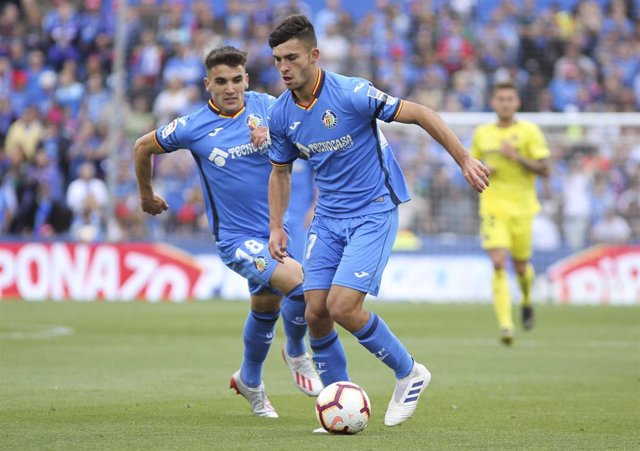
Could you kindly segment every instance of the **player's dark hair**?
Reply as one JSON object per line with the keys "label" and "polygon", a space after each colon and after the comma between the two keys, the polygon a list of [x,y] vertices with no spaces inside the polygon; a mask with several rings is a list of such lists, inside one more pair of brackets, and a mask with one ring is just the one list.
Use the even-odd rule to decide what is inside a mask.
{"label": "player's dark hair", "polygon": [[516,85],[513,81],[507,80],[506,81],[502,81],[497,83],[493,85],[492,93],[495,93],[500,90],[505,89],[509,89],[514,90],[517,94],[518,90]]}
{"label": "player's dark hair", "polygon": [[297,14],[299,15],[291,15],[281,20],[271,32],[268,39],[269,45],[272,49],[277,46],[282,44],[292,39],[297,39],[309,49],[317,47],[317,40],[315,30],[312,24],[306,16]]}
{"label": "player's dark hair", "polygon": [[211,50],[206,56],[204,61],[205,67],[209,70],[218,65],[226,65],[230,67],[245,66],[247,59],[247,54],[244,52],[232,46],[224,46]]}

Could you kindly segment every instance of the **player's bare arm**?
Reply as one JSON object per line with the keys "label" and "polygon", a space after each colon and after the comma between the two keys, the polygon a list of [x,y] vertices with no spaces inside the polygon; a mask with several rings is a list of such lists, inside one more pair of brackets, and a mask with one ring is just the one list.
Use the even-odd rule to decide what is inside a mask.
{"label": "player's bare arm", "polygon": [[403,123],[415,124],[421,127],[446,149],[460,167],[466,180],[476,191],[481,192],[485,190],[489,185],[489,180],[490,170],[481,162],[475,158],[471,157],[457,137],[436,112],[424,106],[408,101],[404,100],[401,109],[395,119],[395,121]]}
{"label": "player's bare arm", "polygon": [[165,199],[153,192],[152,177],[153,170],[152,155],[166,153],[156,142],[154,138],[155,130],[143,136],[136,141],[134,147],[134,156],[135,172],[139,189],[141,209],[145,212],[152,215],[157,215],[168,209],[168,204]]}
{"label": "player's bare arm", "polygon": [[545,177],[549,177],[551,170],[551,161],[547,158],[535,160],[527,158],[518,153],[515,148],[506,141],[502,143],[501,152],[504,156],[518,163],[526,169],[539,175]]}
{"label": "player's bare arm", "polygon": [[269,193],[268,197],[269,203],[270,225],[270,229],[269,250],[273,258],[282,263],[287,256],[286,247],[288,243],[288,238],[284,228],[284,215],[289,203],[291,178],[291,165],[274,165],[269,180]]}

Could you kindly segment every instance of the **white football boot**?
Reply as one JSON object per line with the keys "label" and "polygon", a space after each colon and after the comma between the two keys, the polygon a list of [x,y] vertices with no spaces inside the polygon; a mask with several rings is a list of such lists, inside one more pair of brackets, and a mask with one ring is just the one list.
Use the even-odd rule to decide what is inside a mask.
{"label": "white football boot", "polygon": [[245,385],[241,379],[240,370],[237,370],[232,376],[230,383],[230,388],[235,389],[237,393],[241,395],[249,401],[253,414],[260,417],[273,418],[278,418],[278,415],[268,399],[265,392],[264,382],[261,382],[257,388],[252,388]]}
{"label": "white football boot", "polygon": [[287,353],[285,348],[283,346],[282,355],[284,360],[292,374],[294,382],[298,388],[304,393],[310,396],[317,396],[322,390],[324,386],[315,369],[315,366],[309,354],[307,353],[297,357],[290,357]]}
{"label": "white football boot", "polygon": [[394,392],[385,415],[384,424],[387,426],[395,426],[403,422],[412,416],[417,407],[419,397],[428,385],[431,377],[430,373],[424,365],[414,362],[414,365],[409,375],[401,379],[397,379]]}

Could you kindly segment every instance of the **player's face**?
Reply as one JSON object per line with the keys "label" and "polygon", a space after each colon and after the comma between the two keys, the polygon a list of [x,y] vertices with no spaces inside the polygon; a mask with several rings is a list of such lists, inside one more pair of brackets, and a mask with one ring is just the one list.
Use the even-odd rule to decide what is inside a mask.
{"label": "player's face", "polygon": [[319,50],[316,48],[310,49],[297,39],[292,39],[273,48],[273,57],[277,68],[287,89],[295,91],[304,89],[307,85],[316,81],[316,68],[315,64],[319,55]]}
{"label": "player's face", "polygon": [[225,65],[217,65],[210,69],[204,81],[205,88],[209,92],[214,103],[223,113],[231,115],[238,111],[244,105],[244,92],[248,85],[248,76],[243,66],[232,67]]}
{"label": "player's face", "polygon": [[520,101],[516,91],[513,89],[499,89],[494,92],[491,101],[491,106],[501,120],[510,120],[518,110],[520,106]]}

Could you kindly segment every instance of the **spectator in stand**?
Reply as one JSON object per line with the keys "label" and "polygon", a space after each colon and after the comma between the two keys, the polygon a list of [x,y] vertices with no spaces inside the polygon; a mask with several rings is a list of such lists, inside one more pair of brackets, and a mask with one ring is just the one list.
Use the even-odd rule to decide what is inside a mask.
{"label": "spectator in stand", "polygon": [[201,55],[196,54],[194,50],[190,48],[187,43],[178,42],[173,45],[174,51],[173,56],[169,57],[165,63],[162,76],[164,84],[168,84],[173,78],[180,78],[184,86],[200,86],[201,80],[204,78],[205,74],[202,68]]}
{"label": "spectator in stand", "polygon": [[580,155],[574,155],[569,162],[569,171],[565,178],[562,195],[563,199],[563,227],[564,237],[570,248],[576,250],[584,247],[586,240],[591,218],[591,203],[590,188],[592,181],[592,173],[585,170],[582,164],[582,160]]}
{"label": "spectator in stand", "polygon": [[80,165],[78,178],[72,181],[69,185],[66,195],[66,204],[73,212],[75,216],[80,217],[85,210],[87,205],[91,205],[92,209],[97,209],[101,211],[106,207],[109,197],[109,193],[105,182],[95,176],[95,165],[91,162],[85,162]]}
{"label": "spectator in stand", "polygon": [[617,204],[618,210],[623,217],[628,221],[632,229],[632,235],[635,237],[640,237],[640,166],[639,164],[631,174],[630,174],[628,187],[624,190],[618,199]]}
{"label": "spectator in stand", "polygon": [[316,13],[314,22],[316,27],[317,36],[320,41],[323,41],[327,33],[328,26],[337,26],[340,20],[341,15],[343,11],[341,7],[340,0],[324,0],[324,7],[322,8]]}
{"label": "spectator in stand", "polygon": [[[130,147],[133,137],[150,128],[149,119],[162,123],[167,116],[181,115],[202,101],[187,91],[167,100],[170,82],[161,79],[163,74],[176,73],[199,85],[200,58],[210,49],[221,46],[226,38],[251,51],[247,69],[255,90],[279,94],[285,88],[274,66],[266,38],[277,17],[292,12],[315,13],[318,36],[331,25],[337,25],[337,45],[323,45],[326,52],[336,49],[335,63],[346,74],[362,76],[400,96],[408,96],[435,109],[451,112],[469,110],[489,110],[482,86],[497,80],[517,78],[524,111],[540,112],[572,110],[607,113],[640,110],[640,4],[635,0],[588,0],[556,2],[557,6],[531,0],[478,2],[470,0],[448,2],[328,0],[314,3],[313,11],[305,1],[287,0],[270,9],[270,1],[228,2],[226,9],[213,9],[215,2],[200,0],[194,2],[141,0],[129,3],[126,39],[126,104],[123,109]],[[114,53],[115,3],[98,0],[12,1],[0,5],[0,142],[15,155],[15,136],[28,105],[37,106],[39,120],[49,131],[27,145],[18,145],[19,153],[27,152],[27,161],[18,156],[16,203],[31,199],[22,195],[23,178],[35,169],[35,148],[43,147],[65,190],[83,160],[93,160],[99,175],[106,152],[104,124],[94,122],[114,113],[109,92]],[[624,163],[626,155],[611,155],[611,148],[630,138],[614,133],[606,137],[585,135],[580,139],[601,144],[598,152],[619,161],[611,171],[616,197],[631,188],[634,182]],[[440,151],[426,144],[427,164],[434,164]],[[176,192],[189,190],[189,177],[176,181]],[[640,237],[640,224],[628,218],[635,237]],[[130,222],[138,234],[145,230],[138,218]],[[556,202],[563,197],[560,183],[553,189]],[[358,7],[358,21],[354,23],[348,12]],[[184,61],[182,48],[191,55],[191,63]],[[148,106],[158,106],[155,119]],[[409,157],[401,164],[414,165]],[[573,72],[568,82],[564,72]],[[15,127],[11,137],[7,136],[10,127]],[[427,205],[439,202],[425,199]],[[84,120],[87,113],[93,124]],[[37,135],[35,126],[28,131]]]}
{"label": "spectator in stand", "polygon": [[16,213],[18,207],[16,193],[12,181],[9,177],[4,178],[4,173],[0,172],[3,176],[0,185],[0,234],[3,234],[9,231],[9,227]]}
{"label": "spectator in stand", "polygon": [[[329,24],[326,26],[325,35],[320,39],[326,49],[323,53],[323,60],[326,68],[331,71],[338,72],[342,72],[346,65],[347,59],[349,56],[349,51],[350,43],[338,28],[337,22],[336,24]],[[402,77],[395,79],[396,83],[401,82]]]}
{"label": "spectator in stand", "polygon": [[608,209],[603,218],[596,222],[591,231],[591,238],[594,243],[615,244],[622,244],[627,242],[631,236],[631,228],[627,220],[616,212],[615,209]]}
{"label": "spectator in stand", "polygon": [[28,202],[22,202],[17,214],[10,227],[10,232],[27,236],[32,236],[36,238],[49,238],[58,234],[62,234],[68,230],[72,219],[72,215],[69,209],[62,202],[55,199],[51,196],[47,183],[39,183],[36,188],[37,193],[35,197],[31,197]]}
{"label": "spectator in stand", "polygon": [[590,78],[595,78],[597,75],[597,67],[594,61],[589,57],[581,53],[580,43],[576,40],[575,40],[568,43],[567,44],[564,55],[557,60],[554,66],[554,78],[560,78],[564,77],[568,70],[572,70],[575,66],[586,76]]}
{"label": "spectator in stand", "polygon": [[178,116],[180,112],[184,110],[188,102],[188,96],[181,78],[176,76],[167,81],[164,89],[158,95],[155,100],[153,107],[153,112],[157,119],[157,123],[162,124],[170,123],[171,118]]}
{"label": "spectator in stand", "polygon": [[549,87],[553,100],[553,104],[554,110],[559,112],[572,111],[578,110],[579,100],[579,94],[581,87],[581,76],[579,68],[575,65],[568,65],[564,68],[564,72],[558,77],[553,79]]}
{"label": "spectator in stand", "polygon": [[84,85],[77,80],[76,72],[77,70],[77,65],[73,60],[68,60],[64,62],[60,75],[58,86],[55,91],[55,99],[57,104],[64,108],[69,108],[71,116],[75,118],[79,111],[84,97],[85,91]]}
{"label": "spectator in stand", "polygon": [[79,213],[76,210],[70,229],[71,238],[83,242],[91,242],[102,241],[105,237],[106,228],[104,222],[104,218],[102,209],[94,198],[90,196],[86,200]]}
{"label": "spectator in stand", "polygon": [[462,68],[464,59],[474,56],[474,50],[472,45],[468,39],[464,36],[462,23],[458,20],[452,20],[449,28],[437,43],[437,53],[440,61],[450,75]]}
{"label": "spectator in stand", "polygon": [[42,136],[43,126],[40,120],[37,107],[33,105],[26,107],[18,120],[9,127],[4,147],[7,155],[11,158],[17,153],[22,153],[27,161],[31,161],[34,157],[37,146]]}

